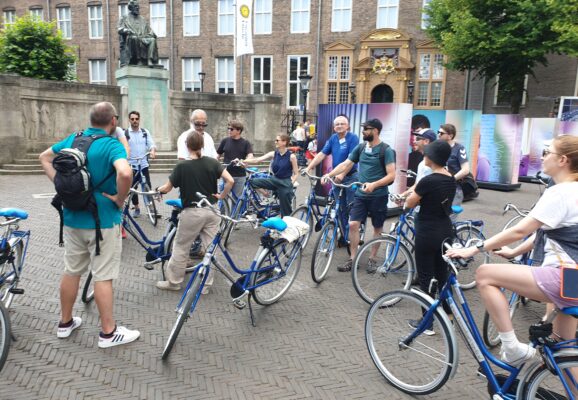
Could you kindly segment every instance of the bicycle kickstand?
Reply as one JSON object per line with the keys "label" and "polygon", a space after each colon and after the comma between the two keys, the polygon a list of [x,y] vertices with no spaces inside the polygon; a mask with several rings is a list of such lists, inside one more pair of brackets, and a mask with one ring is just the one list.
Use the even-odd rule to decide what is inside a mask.
{"label": "bicycle kickstand", "polygon": [[249,308],[251,323],[253,327],[256,327],[256,322],[253,310],[251,300],[252,296],[253,295],[249,294],[247,301]]}

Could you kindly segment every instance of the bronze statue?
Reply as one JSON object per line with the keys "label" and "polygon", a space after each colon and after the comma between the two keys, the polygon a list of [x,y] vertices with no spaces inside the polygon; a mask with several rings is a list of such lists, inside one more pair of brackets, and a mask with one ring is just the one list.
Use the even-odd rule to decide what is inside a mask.
{"label": "bronze statue", "polygon": [[158,58],[157,37],[147,21],[138,13],[140,9],[138,0],[129,0],[128,7],[129,13],[120,20],[118,26],[118,31],[120,38],[120,66],[129,65],[158,66]]}

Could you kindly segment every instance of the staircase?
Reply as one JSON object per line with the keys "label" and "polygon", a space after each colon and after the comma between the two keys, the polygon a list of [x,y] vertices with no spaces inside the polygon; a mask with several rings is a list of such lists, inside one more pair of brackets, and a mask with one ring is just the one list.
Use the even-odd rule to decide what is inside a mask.
{"label": "staircase", "polygon": [[[42,168],[38,159],[40,153],[28,153],[25,158],[19,159],[15,159],[13,163],[0,166],[0,175],[40,175],[44,173]],[[169,174],[173,169],[177,162],[177,152],[158,152],[155,160],[149,160],[150,166],[150,173],[156,173]],[[266,163],[254,165],[259,168],[265,168],[268,166],[268,162],[264,162]]]}

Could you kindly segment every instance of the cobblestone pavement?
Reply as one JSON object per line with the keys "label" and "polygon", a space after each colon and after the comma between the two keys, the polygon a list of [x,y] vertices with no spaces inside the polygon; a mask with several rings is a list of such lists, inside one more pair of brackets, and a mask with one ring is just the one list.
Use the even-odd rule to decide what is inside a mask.
{"label": "cobblestone pavement", "polygon": [[[13,331],[18,340],[12,344],[8,360],[0,376],[0,399],[279,399],[315,398],[320,399],[405,399],[410,397],[390,387],[373,365],[365,345],[363,327],[368,306],[357,296],[352,286],[350,274],[338,273],[334,268],[347,257],[344,249],[339,249],[327,280],[318,286],[310,278],[311,243],[306,251],[296,283],[280,302],[268,307],[254,306],[258,327],[251,327],[248,310],[238,310],[231,304],[228,285],[223,277],[218,277],[211,293],[203,297],[191,319],[187,321],[168,360],[164,363],[159,357],[175,318],[174,310],[179,297],[179,293],[158,291],[154,285],[159,276],[159,271],[148,271],[142,267],[144,255],[134,240],[124,240],[121,276],[115,283],[115,315],[119,323],[142,331],[140,339],[132,344],[104,350],[98,349],[98,314],[94,303],[86,306],[78,299],[74,313],[84,319],[83,326],[65,340],[55,338],[59,313],[58,286],[62,268],[63,250],[57,246],[58,219],[48,197],[33,196],[52,192],[53,188],[46,178],[39,176],[0,176],[0,206],[17,206],[29,211],[31,217],[20,226],[33,231],[22,286],[27,293],[17,297],[10,311]],[[500,230],[507,218],[501,215],[502,206],[509,201],[528,207],[538,198],[538,187],[523,183],[522,190],[510,193],[483,191],[478,199],[465,205],[464,218],[480,218],[486,221],[486,234]],[[487,398],[484,382],[476,377],[474,363],[464,344],[460,342],[461,361],[457,374],[442,390],[424,398],[439,399]],[[258,232],[239,231],[233,242],[233,255],[249,263],[258,247]],[[519,314],[518,322],[523,326],[535,321],[542,311],[542,305],[530,303]],[[484,307],[474,289],[467,294],[480,325]],[[165,175],[152,175],[154,186],[163,183]],[[301,181],[299,199],[304,197],[309,183]],[[161,236],[160,228],[146,230],[154,237]],[[519,328],[519,338],[526,338],[526,328]],[[169,210],[165,207],[160,210],[166,215]]]}

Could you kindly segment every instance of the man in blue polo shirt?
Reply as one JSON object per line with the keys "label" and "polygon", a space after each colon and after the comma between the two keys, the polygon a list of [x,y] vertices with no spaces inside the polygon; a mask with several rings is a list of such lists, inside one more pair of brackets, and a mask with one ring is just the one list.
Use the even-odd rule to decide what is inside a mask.
{"label": "man in blue polo shirt", "polygon": [[[339,164],[348,159],[349,155],[359,143],[359,137],[355,134],[349,131],[349,119],[345,116],[341,115],[336,117],[333,123],[334,133],[325,144],[322,150],[316,155],[307,168],[307,172],[311,173],[317,165],[323,161],[328,155],[332,155],[332,169],[336,168]],[[347,225],[349,217],[349,209],[345,205],[349,206],[353,202],[355,190],[347,189],[341,200],[341,219],[344,227]],[[348,184],[358,180],[357,171],[357,167],[355,164],[349,172],[336,175],[334,180],[339,183]]]}

